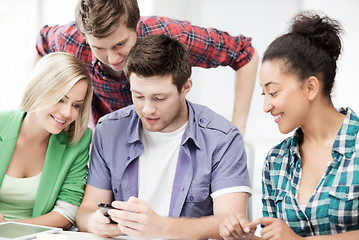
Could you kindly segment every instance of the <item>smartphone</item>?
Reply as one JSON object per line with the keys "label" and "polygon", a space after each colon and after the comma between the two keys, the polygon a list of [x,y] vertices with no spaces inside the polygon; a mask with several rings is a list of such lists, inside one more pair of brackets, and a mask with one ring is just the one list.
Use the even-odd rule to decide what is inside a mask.
{"label": "smartphone", "polygon": [[104,215],[104,216],[109,217],[110,217],[108,213],[108,209],[109,210],[114,208],[110,205],[112,204],[100,203],[98,203],[98,206],[101,211]]}

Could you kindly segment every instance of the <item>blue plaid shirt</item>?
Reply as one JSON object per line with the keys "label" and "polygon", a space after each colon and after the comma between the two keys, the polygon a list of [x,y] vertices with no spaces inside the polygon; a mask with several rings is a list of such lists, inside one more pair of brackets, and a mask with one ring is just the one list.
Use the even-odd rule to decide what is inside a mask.
{"label": "blue plaid shirt", "polygon": [[325,173],[306,206],[304,212],[300,208],[298,204],[297,198],[300,180],[302,172],[299,148],[300,135],[302,137],[302,131],[299,127],[293,136],[288,138],[278,145],[273,148],[268,154],[263,168],[262,187],[263,216],[283,219],[299,236],[330,235],[359,229],[359,120],[354,111],[349,108],[345,109],[341,108],[340,112],[346,115],[345,119],[336,137],[332,150],[333,161],[329,163]]}

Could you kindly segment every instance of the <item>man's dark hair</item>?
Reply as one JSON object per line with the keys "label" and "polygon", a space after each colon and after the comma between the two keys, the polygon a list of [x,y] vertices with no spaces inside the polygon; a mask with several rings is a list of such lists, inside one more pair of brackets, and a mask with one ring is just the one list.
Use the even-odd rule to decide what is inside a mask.
{"label": "man's dark hair", "polygon": [[129,29],[136,31],[137,25],[139,21],[140,17],[140,13],[138,5],[137,0],[78,0],[78,2],[75,10],[76,24],[77,27],[82,36],[87,37],[84,35],[90,35],[96,38],[103,38],[107,37],[113,33],[121,24],[125,26]]}
{"label": "man's dark hair", "polygon": [[130,75],[133,73],[139,76],[145,77],[162,76],[172,76],[173,85],[176,85],[178,92],[181,92],[183,85],[191,77],[191,66],[189,54],[185,45],[179,41],[175,39],[165,35],[156,34],[145,37],[137,41],[137,42],[131,50],[125,62],[124,71],[128,80],[130,80]]}

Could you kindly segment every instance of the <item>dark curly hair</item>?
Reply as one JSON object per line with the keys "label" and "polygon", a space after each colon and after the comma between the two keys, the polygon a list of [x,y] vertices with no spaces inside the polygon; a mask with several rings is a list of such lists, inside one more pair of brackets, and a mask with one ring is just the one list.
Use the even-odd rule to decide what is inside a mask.
{"label": "dark curly hair", "polygon": [[334,83],[337,66],[337,61],[342,49],[341,40],[339,35],[342,30],[339,22],[326,16],[322,17],[317,14],[308,11],[304,11],[297,15],[292,19],[292,23],[289,32],[279,37],[272,42],[267,49],[264,54],[262,62],[273,60],[281,60],[283,64],[283,72],[296,74],[302,81],[311,76],[315,76],[322,82],[323,86],[322,90],[324,95],[330,98]]}

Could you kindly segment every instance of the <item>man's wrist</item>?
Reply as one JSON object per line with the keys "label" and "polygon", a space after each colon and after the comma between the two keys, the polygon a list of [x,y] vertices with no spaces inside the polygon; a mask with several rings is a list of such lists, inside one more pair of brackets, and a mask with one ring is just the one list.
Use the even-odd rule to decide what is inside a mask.
{"label": "man's wrist", "polygon": [[88,213],[82,216],[81,220],[83,223],[83,227],[85,228],[84,231],[93,233],[93,229],[92,229],[90,224],[95,212],[91,212],[89,211]]}
{"label": "man's wrist", "polygon": [[161,217],[161,220],[163,224],[163,226],[162,230],[160,234],[162,239],[174,239],[173,234],[172,232],[171,234],[171,230],[172,228],[173,222],[171,217]]}

